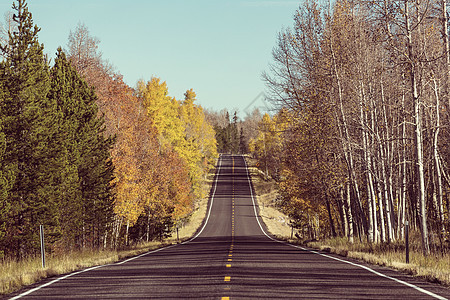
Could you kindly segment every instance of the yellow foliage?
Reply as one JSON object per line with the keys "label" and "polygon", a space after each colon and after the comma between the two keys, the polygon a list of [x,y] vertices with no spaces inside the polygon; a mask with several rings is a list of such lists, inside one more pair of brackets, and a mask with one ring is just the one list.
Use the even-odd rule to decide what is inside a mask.
{"label": "yellow foliage", "polygon": [[214,162],[217,155],[217,149],[214,130],[211,125],[207,123],[205,117],[202,107],[195,104],[196,96],[195,92],[191,89],[186,92],[184,101],[178,101],[174,98],[168,96],[168,90],[166,82],[162,82],[159,78],[154,77],[146,83],[142,82],[138,82],[138,94],[142,99],[143,105],[157,130],[159,134],[159,138],[163,147],[172,147],[177,154],[183,159],[187,167],[192,186],[192,190],[196,198],[204,197],[202,186],[202,180],[208,169]]}
{"label": "yellow foliage", "polygon": [[143,105],[146,110],[148,115],[159,133],[160,142],[164,146],[172,145],[176,149],[185,147],[184,133],[185,129],[181,121],[178,116],[178,110],[179,104],[175,98],[168,96],[168,88],[166,82],[162,82],[159,78],[154,77],[145,84],[143,81],[138,82],[138,95],[141,97]]}

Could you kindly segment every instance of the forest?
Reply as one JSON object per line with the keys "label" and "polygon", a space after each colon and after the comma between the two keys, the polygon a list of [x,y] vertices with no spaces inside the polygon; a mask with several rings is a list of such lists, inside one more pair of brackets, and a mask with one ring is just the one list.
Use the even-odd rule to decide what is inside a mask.
{"label": "forest", "polygon": [[0,34],[0,258],[22,258],[39,252],[39,225],[45,225],[47,250],[54,253],[85,249],[118,248],[138,242],[164,238],[170,235],[174,227],[185,222],[193,211],[195,200],[207,196],[204,182],[219,153],[251,153],[265,177],[276,181],[278,190],[277,207],[291,218],[292,224],[304,239],[343,236],[351,242],[356,240],[379,244],[389,244],[404,240],[406,228],[420,236],[422,253],[448,252],[450,235],[450,96],[450,67],[447,0],[410,1],[404,0],[347,1],[339,0],[327,5],[315,0],[304,0],[295,13],[292,26],[279,32],[269,69],[263,75],[269,100],[276,106],[276,113],[263,115],[257,109],[240,120],[237,111],[213,111],[201,108],[194,89],[187,89],[182,100],[170,96],[167,83],[158,77],[140,81],[133,87],[128,86],[119,72],[103,58],[99,49],[100,40],[92,36],[85,24],[79,24],[69,35],[66,48],[58,48],[51,63],[37,37],[41,29],[35,24],[24,0],[16,0]]}
{"label": "forest", "polygon": [[327,236],[344,236],[352,242],[357,239],[364,242],[389,244],[404,239],[406,225],[420,236],[421,251],[426,255],[432,252],[449,252],[450,137],[449,54],[447,0],[402,1],[392,0],[356,1],[338,0],[330,6],[314,0],[305,0],[295,13],[292,27],[280,31],[273,52],[273,60],[268,71],[263,74],[271,101],[279,108],[274,116],[265,115],[260,123],[258,136],[250,142],[250,149],[267,175],[276,179],[279,190],[277,205],[293,219],[293,224],[307,240]]}
{"label": "forest", "polygon": [[81,23],[68,37],[67,49],[58,48],[52,64],[44,53],[44,45],[37,40],[40,29],[34,22],[25,0],[18,0],[13,3],[12,13],[8,14],[1,33],[0,47],[0,258],[18,259],[39,253],[39,225],[44,225],[47,252],[56,253],[85,249],[119,248],[137,242],[163,238],[171,233],[173,227],[190,217],[195,200],[206,196],[204,179],[218,157],[214,127],[207,121],[203,108],[195,103],[197,96],[193,89],[187,90],[182,101],[169,96],[167,83],[156,77],[140,82],[133,88],[124,83],[122,76],[103,58],[99,49],[99,39],[91,36],[87,27]]}

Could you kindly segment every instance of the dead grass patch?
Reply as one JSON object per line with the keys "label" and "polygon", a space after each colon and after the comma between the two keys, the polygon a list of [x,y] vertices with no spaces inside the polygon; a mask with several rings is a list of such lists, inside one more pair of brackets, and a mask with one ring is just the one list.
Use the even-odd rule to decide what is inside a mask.
{"label": "dead grass patch", "polygon": [[290,218],[279,211],[276,207],[276,199],[278,195],[276,188],[276,182],[272,179],[266,178],[264,173],[257,168],[255,160],[247,156],[246,158],[245,156],[256,195],[256,200],[259,210],[259,214],[262,218],[270,233],[275,236],[279,237],[283,239],[288,239],[291,235]]}
{"label": "dead grass patch", "polygon": [[[209,202],[211,189],[214,183],[216,169],[212,168],[207,175],[203,182],[204,193],[208,196],[198,200],[194,204],[194,209],[187,222],[180,227],[178,231],[179,241],[183,241],[187,240],[195,235],[202,226],[206,216],[208,209],[208,204]],[[169,240],[176,241],[177,236],[175,231],[173,237]]]}
{"label": "dead grass patch", "polygon": [[25,286],[38,282],[43,279],[84,269],[89,267],[109,264],[131,257],[168,245],[167,242],[151,242],[137,245],[130,249],[118,251],[114,250],[93,250],[75,251],[56,256],[50,255],[46,257],[46,269],[42,268],[40,257],[31,257],[18,261],[10,259],[6,259],[0,262],[0,294],[7,294],[16,291]]}
{"label": "dead grass patch", "polygon": [[395,243],[391,245],[361,243],[361,242],[350,243],[346,238],[334,238],[320,241],[309,242],[305,245],[319,250],[345,256],[366,262],[371,264],[389,267],[411,275],[419,277],[430,282],[437,283],[450,287],[450,254],[433,254],[425,257],[422,252],[415,249],[410,252],[410,263],[405,263],[405,251],[400,243]]}

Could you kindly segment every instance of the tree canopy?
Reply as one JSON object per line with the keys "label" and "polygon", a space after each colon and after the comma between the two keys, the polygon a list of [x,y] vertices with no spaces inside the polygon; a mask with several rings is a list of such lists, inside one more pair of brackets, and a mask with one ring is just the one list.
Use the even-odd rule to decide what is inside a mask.
{"label": "tree canopy", "polygon": [[38,226],[45,224],[47,251],[70,251],[75,249],[114,247],[135,242],[163,237],[170,234],[175,223],[188,218],[192,212],[194,200],[206,196],[204,181],[206,174],[215,162],[217,151],[213,128],[206,120],[202,107],[196,104],[196,93],[191,89],[186,92],[185,99],[180,101],[169,96],[167,85],[158,78],[152,78],[147,84],[139,83],[135,89],[125,84],[121,76],[103,59],[99,49],[100,40],[91,36],[86,26],[81,24],[69,35],[68,50],[58,49],[52,65],[43,53],[44,47],[38,40],[40,29],[34,23],[25,0],[16,0],[13,5],[12,26],[7,38],[1,40],[0,85],[0,250],[0,258],[6,256],[19,258],[34,254],[39,250]]}

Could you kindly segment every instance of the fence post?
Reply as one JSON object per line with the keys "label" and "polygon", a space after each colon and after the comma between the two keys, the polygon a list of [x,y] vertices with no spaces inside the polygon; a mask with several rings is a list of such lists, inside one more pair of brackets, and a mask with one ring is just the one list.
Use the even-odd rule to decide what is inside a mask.
{"label": "fence post", "polygon": [[409,263],[409,222],[407,221],[405,221],[405,241],[406,259],[406,263]]}
{"label": "fence post", "polygon": [[42,268],[45,269],[45,252],[44,235],[44,226],[42,225],[40,225],[40,236],[41,254]]}

